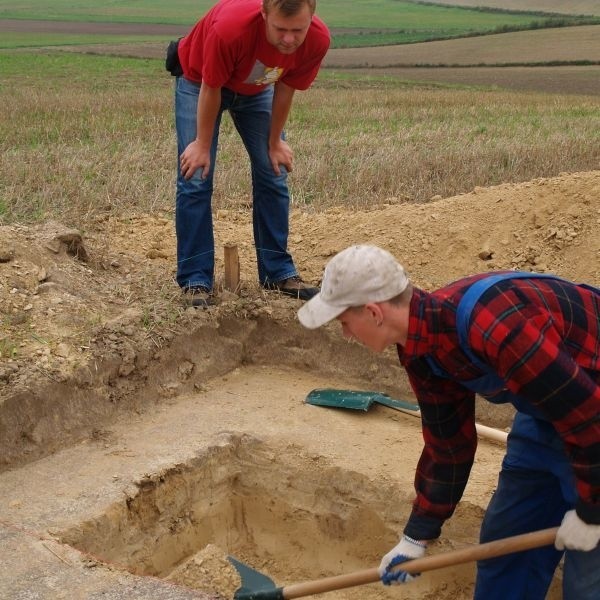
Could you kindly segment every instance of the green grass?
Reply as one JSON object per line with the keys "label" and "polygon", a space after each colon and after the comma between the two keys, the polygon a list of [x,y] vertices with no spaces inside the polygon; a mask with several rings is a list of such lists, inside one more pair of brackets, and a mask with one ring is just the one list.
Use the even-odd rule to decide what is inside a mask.
{"label": "green grass", "polygon": [[[344,75],[323,71],[310,91],[298,92],[286,131],[297,160],[289,183],[294,203],[319,210],[336,204],[364,208],[393,197],[420,203],[438,194],[446,197],[481,186],[553,176],[561,172],[595,169],[600,162],[600,100],[595,97],[518,93],[476,88],[408,84],[393,78]],[[172,110],[173,82],[160,61],[77,54],[2,51],[0,61],[0,223],[34,222],[52,218],[85,229],[87,221],[107,212],[123,216],[173,209],[176,152]],[[223,119],[213,209],[246,204],[251,195],[247,156],[228,116]]]}
{"label": "green grass", "polygon": [[174,36],[125,35],[106,34],[98,35],[86,34],[40,33],[4,32],[0,38],[0,49],[33,48],[57,46],[71,46],[97,44],[112,44],[150,42],[155,41],[162,41],[166,42]]}
{"label": "green grass", "polygon": [[46,90],[59,93],[68,85],[73,85],[75,90],[94,91],[98,89],[110,94],[121,88],[135,87],[141,81],[146,87],[154,78],[159,79],[162,84],[168,83],[169,79],[162,63],[156,60],[144,59],[133,59],[109,56],[93,57],[83,54],[47,53],[41,54],[25,52],[15,52],[5,51],[0,53],[0,61],[2,65],[0,72],[0,94],[9,95],[12,87],[17,91],[26,91],[29,85],[36,87],[40,90]]}
{"label": "green grass", "polygon": [[65,20],[63,21],[162,23],[183,24],[192,23],[214,3],[208,0],[172,0],[168,2],[161,0],[107,0],[100,2],[93,0],[31,0],[27,1],[19,0],[0,0],[0,18]]}
{"label": "green grass", "polygon": [[[316,10],[333,31],[333,47],[355,47],[406,43],[515,30],[596,22],[600,20],[587,20],[565,16],[552,16],[536,13],[467,9],[436,5],[428,5],[396,0],[321,0]],[[213,4],[213,0],[173,0],[167,4],[159,0],[108,2],[99,3],[86,0],[75,2],[68,0],[18,2],[14,0],[0,0],[0,18],[39,19],[54,20],[174,24],[191,25]],[[19,45],[33,45],[36,36],[32,36],[32,41],[22,40]],[[16,47],[7,42],[3,42],[1,47]],[[52,39],[51,44],[62,43]],[[47,45],[40,42],[38,46]]]}
{"label": "green grass", "polygon": [[11,359],[16,357],[18,353],[17,346],[15,342],[8,338],[0,338],[0,358]]}

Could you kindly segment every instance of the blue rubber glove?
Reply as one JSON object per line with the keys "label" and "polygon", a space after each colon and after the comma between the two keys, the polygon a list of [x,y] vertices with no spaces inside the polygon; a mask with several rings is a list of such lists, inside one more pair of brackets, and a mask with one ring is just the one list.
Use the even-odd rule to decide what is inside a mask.
{"label": "blue rubber glove", "polygon": [[415,540],[405,535],[404,535],[396,546],[383,557],[378,569],[379,575],[382,581],[386,585],[398,584],[410,582],[421,574],[410,574],[401,570],[393,570],[394,567],[406,561],[421,557],[425,554],[426,544]]}

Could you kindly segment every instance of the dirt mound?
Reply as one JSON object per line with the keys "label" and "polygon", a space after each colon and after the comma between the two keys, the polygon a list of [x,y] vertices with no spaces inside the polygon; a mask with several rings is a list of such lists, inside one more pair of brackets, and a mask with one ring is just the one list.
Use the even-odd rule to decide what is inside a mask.
{"label": "dirt mound", "polygon": [[[215,216],[218,286],[222,285],[223,261],[222,248],[225,243],[236,244],[240,255],[242,287],[238,295],[221,292],[222,304],[208,314],[183,308],[174,280],[175,238],[171,214],[149,215],[125,219],[102,215],[84,235],[53,222],[38,226],[5,226],[0,228],[0,301],[3,329],[0,339],[0,381],[4,383],[2,397],[31,387],[34,380],[63,382],[75,375],[81,383],[89,379],[89,365],[99,361],[116,360],[119,377],[131,376],[153,353],[180,332],[226,313],[243,318],[274,315],[295,320],[296,302],[263,292],[256,284],[256,269],[249,209],[218,211]],[[489,188],[476,188],[471,193],[418,205],[400,204],[392,197],[367,212],[348,211],[340,207],[320,213],[295,210],[292,216],[290,246],[303,278],[318,282],[327,259],[352,243],[374,243],[386,248],[401,260],[416,284],[429,290],[461,276],[493,269],[516,269],[552,272],[565,277],[600,284],[600,170]]]}
{"label": "dirt mound", "polygon": [[[0,436],[4,441],[3,461],[7,466],[20,457],[32,458],[52,451],[53,420],[40,416],[40,405],[52,406],[62,424],[64,441],[82,434],[79,409],[88,414],[87,434],[92,422],[110,418],[126,396],[144,383],[148,368],[175,337],[197,330],[228,316],[238,323],[263,317],[295,327],[298,302],[263,290],[257,285],[250,210],[246,207],[235,210],[218,210],[215,216],[219,305],[207,312],[184,307],[174,280],[175,238],[171,213],[148,215],[125,219],[101,214],[84,235],[54,222],[28,227],[15,225],[0,227],[0,301],[3,329],[0,339],[0,405],[3,415]],[[428,290],[470,273],[499,269],[547,271],[575,280],[600,284],[600,170],[487,188],[476,188],[470,193],[418,205],[401,203],[393,197],[365,212],[335,208],[324,212],[292,211],[290,247],[304,279],[317,283],[329,258],[352,243],[375,243],[397,255],[416,284]],[[236,295],[222,290],[224,244],[237,244],[241,266],[241,288]],[[225,350],[219,362],[206,367],[206,377],[229,364]],[[161,388],[160,394],[167,397],[174,391]],[[177,366],[185,377],[186,361]]]}

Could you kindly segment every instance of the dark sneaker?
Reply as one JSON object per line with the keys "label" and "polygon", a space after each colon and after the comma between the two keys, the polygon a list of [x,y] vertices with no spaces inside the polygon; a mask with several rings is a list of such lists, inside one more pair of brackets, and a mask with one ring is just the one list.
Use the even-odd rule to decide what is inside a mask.
{"label": "dark sneaker", "polygon": [[265,288],[278,291],[286,295],[305,301],[310,299],[320,292],[320,289],[304,282],[298,275],[273,283],[265,284]]}
{"label": "dark sneaker", "polygon": [[207,308],[215,304],[215,300],[210,289],[204,286],[191,286],[183,289],[184,299],[184,303],[188,306],[199,308]]}

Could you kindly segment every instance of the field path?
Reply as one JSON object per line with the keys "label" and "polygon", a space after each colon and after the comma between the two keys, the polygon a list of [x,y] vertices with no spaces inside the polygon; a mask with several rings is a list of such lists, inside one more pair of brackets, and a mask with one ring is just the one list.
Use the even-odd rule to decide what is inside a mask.
{"label": "field path", "polygon": [[436,3],[454,6],[471,7],[485,7],[498,8],[506,10],[533,11],[574,15],[584,14],[587,15],[600,15],[600,2],[597,0],[570,0],[566,3],[565,0],[526,0],[524,3],[523,0],[436,0]]}
{"label": "field path", "polygon": [[0,32],[46,33],[79,34],[105,34],[128,35],[185,35],[192,25],[155,24],[137,23],[120,23],[61,21],[38,20],[0,19]]}
{"label": "field path", "polygon": [[376,67],[426,65],[475,65],[483,64],[492,65],[518,63],[547,63],[553,61],[600,61],[600,25],[592,25],[508,33],[402,45],[363,48],[331,49],[327,54],[325,65],[338,67],[363,66]]}

